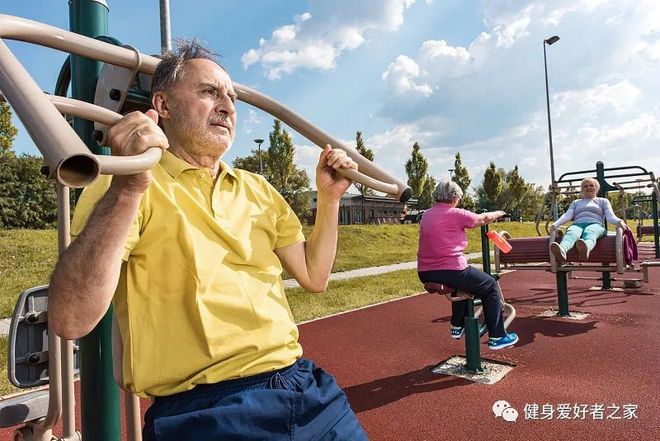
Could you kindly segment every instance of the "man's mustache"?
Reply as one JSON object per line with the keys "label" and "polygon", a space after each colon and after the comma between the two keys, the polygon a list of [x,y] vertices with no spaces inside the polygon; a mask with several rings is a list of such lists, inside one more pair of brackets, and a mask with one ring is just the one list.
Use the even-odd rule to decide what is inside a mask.
{"label": "man's mustache", "polygon": [[229,128],[232,128],[232,124],[230,119],[229,118],[228,114],[224,113],[223,112],[220,116],[213,118],[210,119],[210,123],[213,124],[222,124]]}

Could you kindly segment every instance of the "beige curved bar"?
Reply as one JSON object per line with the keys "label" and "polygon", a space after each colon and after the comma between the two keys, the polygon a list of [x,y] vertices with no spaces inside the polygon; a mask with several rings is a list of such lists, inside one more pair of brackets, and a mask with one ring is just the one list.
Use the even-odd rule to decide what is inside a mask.
{"label": "beige curved bar", "polygon": [[328,143],[334,148],[339,148],[343,150],[358,164],[359,172],[352,170],[342,170],[342,174],[373,189],[383,192],[404,202],[411,196],[406,194],[405,200],[402,196],[407,193],[408,186],[379,168],[372,162],[365,158],[354,148],[329,135],[287,107],[267,96],[238,83],[233,83],[239,99],[272,115],[283,121],[299,133],[322,148]]}
{"label": "beige curved bar", "polygon": [[[129,175],[150,169],[158,162],[162,153],[159,149],[150,149],[141,155],[134,157],[112,157],[92,154],[84,143],[66,121],[7,47],[0,39],[0,88],[44,156],[57,180],[65,186],[79,188],[90,184],[100,173]],[[83,104],[75,100],[69,100],[65,106],[70,114],[77,116],[87,115],[93,120],[95,115],[94,108],[102,109],[87,103]],[[84,112],[76,111],[78,106],[85,108]],[[102,111],[103,119],[107,119],[109,115]],[[0,16],[0,30],[2,30],[2,21]],[[118,114],[116,120],[122,117]]]}
{"label": "beige curved bar", "polygon": [[615,250],[616,256],[616,265],[618,274],[623,274],[625,270],[625,263],[623,245],[623,227],[617,226],[616,229]]}
{"label": "beige curved bar", "polygon": [[100,167],[99,163],[83,142],[47,98],[34,81],[16,59],[4,43],[0,39],[0,88],[45,158],[58,181],[68,186],[75,187],[81,187],[87,185],[93,181],[99,173]]}
{"label": "beige curved bar", "polygon": [[[100,174],[117,175],[128,175],[136,173],[136,171],[143,171],[151,169],[161,158],[162,154],[161,148],[155,147],[149,149],[141,154],[128,157],[122,157],[98,155],[95,159],[97,160],[100,166]],[[77,116],[109,126],[114,124],[122,118],[120,114],[96,105],[73,99],[48,94],[48,98],[62,114]]]}
{"label": "beige curved bar", "polygon": [[[558,264],[557,260],[554,256],[554,254],[550,252],[549,247],[548,250],[549,260],[550,266],[550,270],[552,273],[556,273],[558,268]],[[551,229],[549,235],[549,244],[552,244],[556,239],[558,229]]]}
{"label": "beige curved bar", "polygon": [[[0,71],[11,70],[11,75],[0,75],[0,87],[39,148],[49,151],[42,153],[58,177],[68,181],[70,187],[83,186],[92,181],[84,176],[101,172],[100,156],[95,156],[81,148],[82,141],[73,139],[75,132],[62,121],[55,122],[56,118],[51,106],[45,98],[35,98],[38,87],[0,39]],[[29,42],[102,61],[152,75],[159,61],[156,57],[140,54],[133,50],[103,42],[52,26],[19,17],[0,14],[0,37]],[[321,147],[327,144],[343,149],[358,165],[361,171],[341,170],[342,174],[358,182],[392,196],[401,201],[407,201],[412,195],[412,191],[401,181],[390,175],[359,154],[356,150],[325,133],[288,108],[269,97],[238,83],[234,83],[238,98],[273,115]],[[62,160],[70,158],[66,155],[75,157],[74,163],[80,171],[72,170],[68,167],[62,167]],[[54,144],[52,138],[53,127],[63,133]],[[20,92],[25,86],[28,82],[29,93]],[[30,109],[29,103],[38,108],[39,112]]]}

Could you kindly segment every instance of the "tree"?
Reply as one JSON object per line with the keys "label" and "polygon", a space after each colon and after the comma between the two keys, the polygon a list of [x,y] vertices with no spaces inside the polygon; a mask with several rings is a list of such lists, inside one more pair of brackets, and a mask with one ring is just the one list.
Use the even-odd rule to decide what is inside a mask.
{"label": "tree", "polygon": [[433,196],[433,192],[437,184],[436,179],[429,175],[427,175],[424,186],[418,199],[418,209],[423,210],[429,208],[433,205],[434,201]]}
{"label": "tree", "polygon": [[43,162],[41,157],[27,155],[16,155],[12,149],[13,142],[18,132],[11,122],[11,109],[0,94],[0,228],[46,228],[55,226],[57,218],[57,198],[53,182],[40,172]]}
{"label": "tree", "polygon": [[[362,134],[359,130],[356,133],[356,149],[362,156],[371,161],[374,159],[374,154],[372,150],[365,146],[364,142],[362,138]],[[373,195],[374,191],[360,183],[354,182],[353,184],[358,191],[362,196]]]}
{"label": "tree", "polygon": [[0,155],[13,154],[11,150],[13,143],[18,131],[11,121],[11,111],[3,96],[0,93]]}
{"label": "tree", "polygon": [[[259,150],[252,150],[250,155],[243,157],[236,157],[233,162],[233,167],[249,171],[255,173],[260,174],[260,167]],[[263,167],[265,175],[268,168],[268,152],[263,150],[261,152],[261,163]]]}
{"label": "tree", "polygon": [[[303,218],[311,214],[310,199],[310,181],[305,171],[296,167],[294,162],[295,150],[292,139],[279,120],[274,120],[274,129],[269,135],[270,146],[267,151],[262,151],[262,161],[264,172],[264,176],[268,181],[284,198],[299,218]],[[235,167],[258,173],[259,169],[259,153],[253,150],[251,155],[243,158],[236,158],[233,162]]]}
{"label": "tree", "polygon": [[407,183],[411,188],[413,193],[413,197],[419,198],[424,188],[426,182],[428,169],[428,163],[427,161],[421,152],[421,148],[416,141],[413,146],[412,155],[411,159],[406,162],[405,168],[408,179]]}
{"label": "tree", "polygon": [[[365,223],[367,218],[366,213],[364,207],[364,200],[365,196],[376,194],[371,188],[357,182],[352,183],[361,195],[361,213],[360,222]],[[362,156],[371,161],[374,159],[374,154],[372,150],[365,146],[364,142],[362,138],[362,134],[359,130],[356,133],[356,149]]]}
{"label": "tree", "polygon": [[471,180],[468,170],[462,163],[460,153],[456,153],[455,157],[453,174],[451,179],[463,190],[463,196],[460,203],[460,207],[474,212],[475,206],[474,201],[469,193],[469,187]]}
{"label": "tree", "polygon": [[455,158],[454,165],[454,169],[452,179],[455,183],[457,183],[464,193],[468,190],[471,180],[469,173],[466,167],[462,163],[461,157],[460,153],[456,153]]}
{"label": "tree", "polygon": [[11,154],[0,154],[0,228],[32,228],[36,229],[51,228],[56,225],[57,217],[57,198],[54,183],[40,172],[43,162],[42,158],[30,155],[23,155],[17,156],[11,152]]}
{"label": "tree", "polygon": [[519,220],[522,214],[521,203],[522,205],[526,193],[529,189],[527,184],[522,176],[520,176],[517,164],[510,172],[501,174],[505,177],[502,182],[502,189],[500,194],[497,199],[497,205],[503,210],[510,214],[514,219]]}
{"label": "tree", "polygon": [[522,220],[534,220],[539,212],[539,211],[543,209],[543,202],[545,195],[545,191],[543,186],[530,183],[526,183],[527,190],[520,206],[520,213]]}
{"label": "tree", "polygon": [[483,184],[482,185],[485,198],[488,205],[485,209],[491,210],[495,207],[497,199],[502,190],[502,176],[498,171],[493,161],[491,161],[489,166],[486,170],[484,174]]}

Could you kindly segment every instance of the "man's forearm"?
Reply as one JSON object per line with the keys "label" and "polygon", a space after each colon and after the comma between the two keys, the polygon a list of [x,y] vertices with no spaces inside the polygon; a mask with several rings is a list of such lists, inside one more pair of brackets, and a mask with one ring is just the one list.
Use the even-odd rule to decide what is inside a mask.
{"label": "man's forearm", "polygon": [[125,243],[139,207],[141,194],[127,191],[112,185],[97,204],[81,234],[61,256],[54,271],[49,288],[49,319],[53,328],[58,335],[68,339],[78,338],[89,333],[104,315],[112,299],[119,278]]}
{"label": "man's forearm", "polygon": [[317,211],[315,221],[315,225],[312,232],[307,240],[305,249],[307,268],[310,280],[315,287],[314,291],[320,292],[326,289],[336,254],[337,241],[338,235],[338,218],[339,200],[328,200],[320,196],[317,203]]}

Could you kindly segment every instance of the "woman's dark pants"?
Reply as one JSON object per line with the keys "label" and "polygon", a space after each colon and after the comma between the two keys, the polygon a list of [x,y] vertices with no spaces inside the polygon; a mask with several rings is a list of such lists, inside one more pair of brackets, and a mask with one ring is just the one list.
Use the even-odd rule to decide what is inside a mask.
{"label": "woman's dark pants", "polygon": [[[418,273],[420,279],[423,283],[432,282],[444,284],[458,290],[472,294],[482,302],[485,319],[490,337],[501,337],[505,335],[504,323],[501,304],[496,280],[488,274],[471,266],[463,270],[442,270],[422,271]],[[467,310],[467,301],[462,301],[452,302],[452,310],[451,325],[458,327],[463,327]]]}

